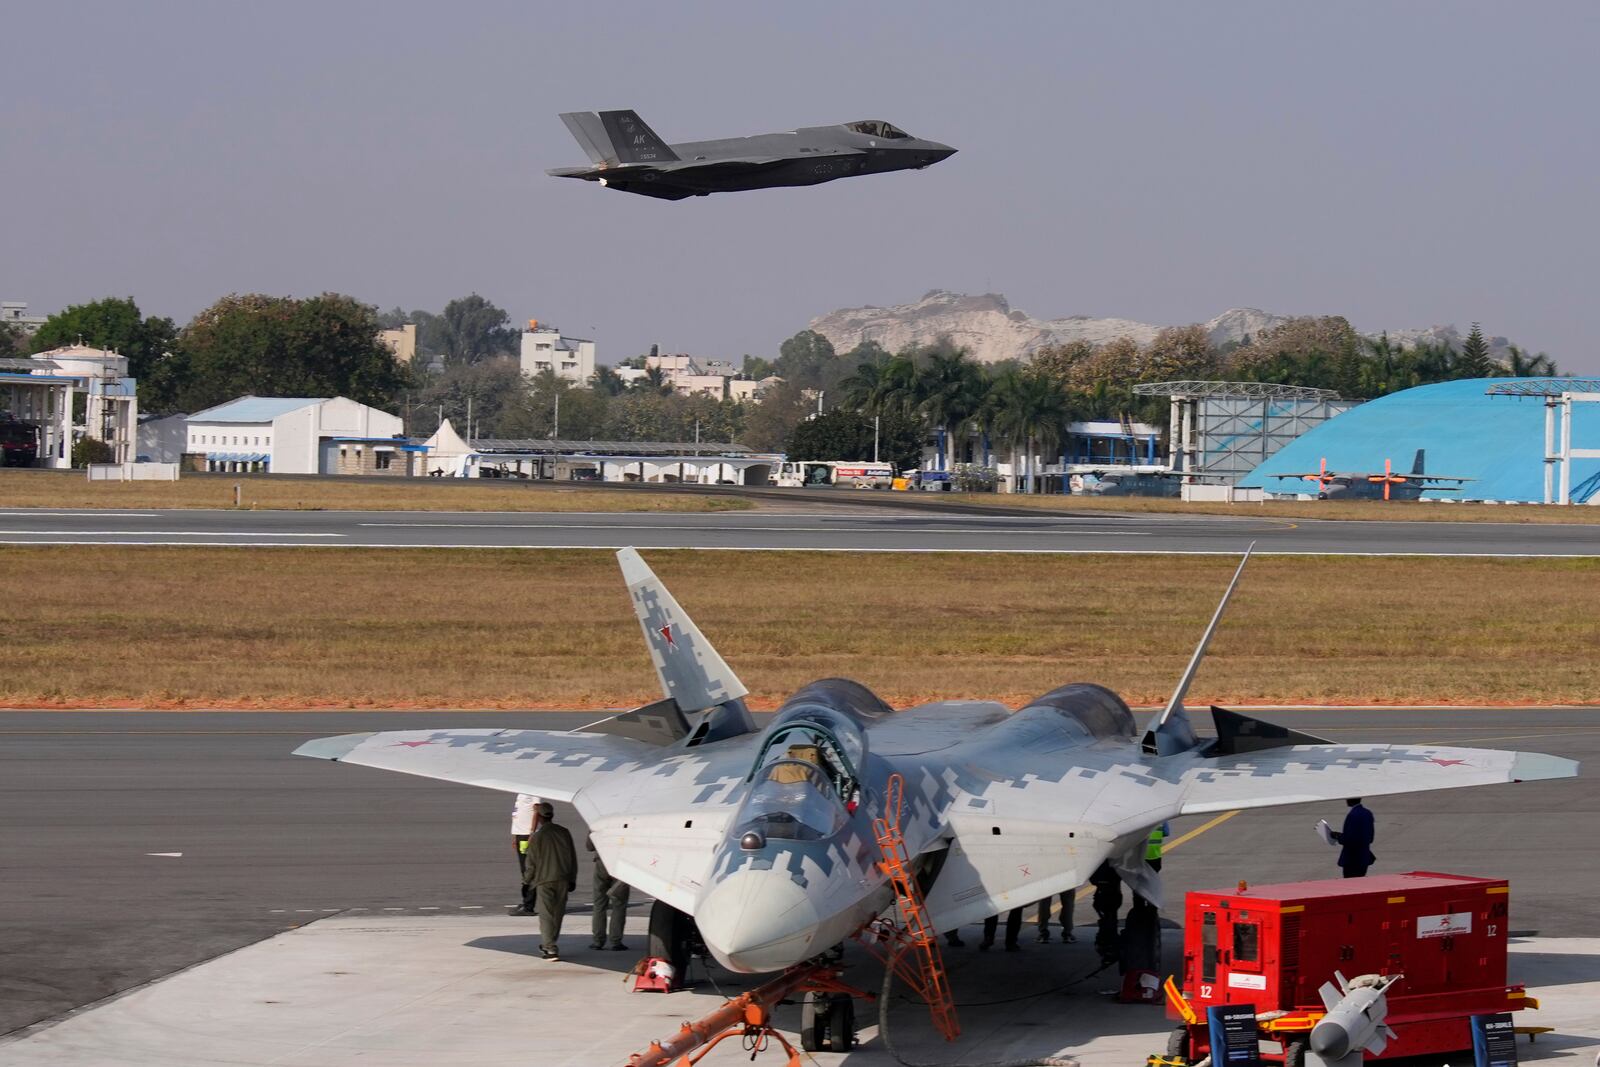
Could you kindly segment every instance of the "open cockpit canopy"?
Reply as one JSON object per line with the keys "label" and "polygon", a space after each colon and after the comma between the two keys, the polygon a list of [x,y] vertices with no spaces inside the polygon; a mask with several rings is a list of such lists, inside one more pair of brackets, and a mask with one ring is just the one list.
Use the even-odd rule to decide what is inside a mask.
{"label": "open cockpit canopy", "polygon": [[814,717],[796,717],[771,727],[747,779],[752,782],[771,781],[770,769],[776,767],[788,768],[783,773],[793,776],[799,766],[815,768],[836,795],[850,798],[856,790],[859,765],[865,750],[864,741],[858,726],[843,715],[828,714],[827,709],[815,709],[823,713]]}
{"label": "open cockpit canopy", "polygon": [[845,124],[846,128],[854,132],[868,136],[886,139],[902,139],[909,138],[909,134],[890,123],[880,120],[863,120]]}

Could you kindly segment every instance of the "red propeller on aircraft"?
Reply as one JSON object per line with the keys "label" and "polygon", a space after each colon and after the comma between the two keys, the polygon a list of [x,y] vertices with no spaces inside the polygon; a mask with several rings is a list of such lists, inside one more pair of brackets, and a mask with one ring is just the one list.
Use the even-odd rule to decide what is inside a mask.
{"label": "red propeller on aircraft", "polygon": [[1327,485],[1337,480],[1328,474],[1326,457],[1320,459],[1319,471],[1318,475],[1303,475],[1304,479],[1316,482],[1318,486],[1318,495],[1325,498]]}
{"label": "red propeller on aircraft", "polygon": [[1383,499],[1387,502],[1390,498],[1391,486],[1405,483],[1408,479],[1403,475],[1392,474],[1391,459],[1385,458],[1385,470],[1383,475],[1372,475],[1368,477],[1369,483],[1383,483]]}

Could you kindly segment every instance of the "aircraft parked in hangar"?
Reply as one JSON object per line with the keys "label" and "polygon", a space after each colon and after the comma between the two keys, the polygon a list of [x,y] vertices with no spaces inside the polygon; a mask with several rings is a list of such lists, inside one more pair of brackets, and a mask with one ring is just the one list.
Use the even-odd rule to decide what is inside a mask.
{"label": "aircraft parked in hangar", "polygon": [[1390,460],[1385,459],[1383,472],[1359,473],[1330,472],[1323,458],[1319,472],[1273,474],[1269,477],[1281,479],[1299,479],[1318,483],[1318,499],[1377,499],[1417,500],[1425,490],[1458,491],[1464,483],[1475,479],[1467,477],[1430,475],[1425,473],[1425,449],[1417,449],[1412,470],[1409,474],[1392,472]]}
{"label": "aircraft parked in hangar", "polygon": [[1139,895],[1160,902],[1159,875],[1142,859],[1150,829],[1176,816],[1576,775],[1576,762],[1547,755],[1426,745],[1338,744],[1215,707],[1215,737],[1197,737],[1182,701],[1245,565],[1242,561],[1169,702],[1141,735],[1125,701],[1097,684],[1067,684],[1015,711],[995,701],[942,701],[896,712],[858,682],[827,678],[800,689],[763,728],[743,704],[747,689],[634,550],[618,555],[665,699],[577,730],[445,729],[355,734],[307,742],[296,753],[574,803],[610,873],[657,900],[651,919],[651,955],[686,961],[691,916],[703,943],[722,965],[737,972],[773,972],[812,958],[861,930],[894,902],[872,826],[886,811],[891,775],[904,776],[901,835],[925,890],[925,912],[932,929],[947,930],[1083,885],[1106,860]]}
{"label": "aircraft parked in hangar", "polygon": [[844,177],[926,167],[954,155],[956,148],[917,138],[885,121],[869,120],[744,137],[667,145],[633,110],[564,113],[560,117],[592,161],[592,167],[548,169],[550,175],[598,182],[603,186],[671,201],[718,192],[819,184]]}

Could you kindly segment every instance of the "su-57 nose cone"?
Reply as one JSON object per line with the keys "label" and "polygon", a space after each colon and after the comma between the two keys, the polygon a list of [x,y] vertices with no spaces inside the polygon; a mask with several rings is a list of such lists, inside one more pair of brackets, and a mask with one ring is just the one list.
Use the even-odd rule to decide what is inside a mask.
{"label": "su-57 nose cone", "polygon": [[696,908],[696,921],[703,941],[717,961],[734,972],[761,973],[780,970],[812,956],[818,916],[804,889],[793,881],[787,871],[779,869],[737,871],[713,887]]}

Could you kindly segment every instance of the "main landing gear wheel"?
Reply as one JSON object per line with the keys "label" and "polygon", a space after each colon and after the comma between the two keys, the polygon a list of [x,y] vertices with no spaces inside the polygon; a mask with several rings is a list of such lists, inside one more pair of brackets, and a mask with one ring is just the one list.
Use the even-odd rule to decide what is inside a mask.
{"label": "main landing gear wheel", "polygon": [[653,904],[650,915],[646,955],[667,960],[673,968],[674,987],[681,988],[687,985],[687,969],[690,962],[695,931],[690,917],[657,899]]}
{"label": "main landing gear wheel", "polygon": [[831,996],[808,992],[802,998],[800,1035],[802,1050],[809,1051],[848,1052],[855,1046],[855,1021],[853,1000],[848,995],[836,994]]}

